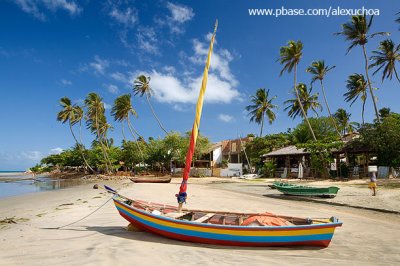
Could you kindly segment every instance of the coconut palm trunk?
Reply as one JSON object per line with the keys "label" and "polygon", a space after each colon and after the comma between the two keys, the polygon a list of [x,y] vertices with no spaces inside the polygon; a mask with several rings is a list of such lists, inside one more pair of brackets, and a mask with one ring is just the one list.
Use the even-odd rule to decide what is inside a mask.
{"label": "coconut palm trunk", "polygon": [[261,128],[260,133],[260,137],[262,137],[263,130],[264,120],[264,112],[262,115]]}
{"label": "coconut palm trunk", "polygon": [[366,124],[365,123],[364,115],[365,107],[365,102],[367,101],[363,100],[362,109],[362,125]]}
{"label": "coconut palm trunk", "polygon": [[124,142],[126,142],[126,138],[124,130],[124,123],[122,123],[122,133]]}
{"label": "coconut palm trunk", "polygon": [[369,76],[368,69],[368,59],[365,45],[366,44],[362,45],[365,62],[365,71],[368,84],[369,89],[371,94],[371,96],[373,103],[376,116],[378,123],[380,123],[380,118],[377,106],[375,97],[373,91],[371,83]]}
{"label": "coconut palm trunk", "polygon": [[150,101],[149,96],[150,95],[146,94],[146,99],[149,105],[152,112],[152,113],[161,129],[168,135],[169,134],[163,126],[161,122],[157,116],[154,110]]}
{"label": "coconut palm trunk", "polygon": [[[312,135],[314,141],[316,142],[317,140],[315,136],[314,132],[310,123],[308,119],[307,115],[301,102],[297,88],[297,64],[295,64],[294,67],[294,88],[298,102],[304,118],[307,124]],[[323,177],[328,177],[329,175],[325,166],[325,161],[321,153],[319,153],[318,156],[319,156],[322,163],[323,168],[322,171]]]}
{"label": "coconut palm trunk", "polygon": [[[101,136],[99,130],[99,126],[97,110],[95,112],[95,118],[96,132],[97,138],[99,142],[103,155],[103,157],[105,161],[106,171],[108,175],[110,173],[109,164],[108,166],[109,160],[109,159],[107,155],[107,152],[105,147]],[[111,163],[110,164],[111,166]]]}
{"label": "coconut palm trunk", "polygon": [[69,127],[72,135],[77,145],[86,166],[93,172],[91,173],[95,173],[95,172],[88,163],[85,157],[84,152],[82,148],[82,146],[80,142],[79,143],[72,128],[72,124],[70,120],[69,125]]}
{"label": "coconut palm trunk", "polygon": [[294,88],[296,95],[299,106],[302,112],[304,118],[308,126],[314,141],[318,141],[317,140],[315,136],[314,132],[309,121],[306,113],[301,102],[297,88],[297,64],[295,64],[294,67]]}
{"label": "coconut palm trunk", "polygon": [[326,96],[325,91],[323,84],[323,82],[324,81],[320,80],[320,83],[323,96],[325,104],[326,105],[329,116],[331,119],[335,128],[335,129],[341,139],[342,136],[339,131],[335,120],[332,115],[330,110]]}
{"label": "coconut palm trunk", "polygon": [[[141,148],[140,147],[140,146],[133,131],[134,131],[134,130],[131,124],[129,117],[129,114],[127,119],[128,125],[128,127],[134,139],[134,143],[135,142],[140,153],[142,158],[142,162],[144,163],[144,155]],[[140,137],[140,135],[137,136]]]}

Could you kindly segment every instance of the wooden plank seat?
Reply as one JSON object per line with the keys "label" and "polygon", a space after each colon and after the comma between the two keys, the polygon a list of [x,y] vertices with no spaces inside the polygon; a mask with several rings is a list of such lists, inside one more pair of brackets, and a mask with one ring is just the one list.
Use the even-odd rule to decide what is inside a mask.
{"label": "wooden plank seat", "polygon": [[195,220],[194,221],[194,222],[198,222],[201,223],[205,222],[211,218],[211,217],[215,215],[215,213],[207,213],[207,214]]}

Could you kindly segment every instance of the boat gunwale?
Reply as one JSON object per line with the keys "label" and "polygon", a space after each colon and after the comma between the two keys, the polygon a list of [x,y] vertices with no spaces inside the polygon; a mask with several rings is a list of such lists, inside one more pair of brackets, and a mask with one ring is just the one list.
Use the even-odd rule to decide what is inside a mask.
{"label": "boat gunwale", "polygon": [[115,198],[114,195],[113,201],[120,204],[124,207],[137,212],[148,217],[156,219],[162,221],[166,221],[182,225],[194,226],[196,227],[211,228],[227,230],[232,230],[255,231],[281,231],[304,230],[311,229],[309,230],[317,229],[332,228],[341,227],[343,223],[341,222],[331,222],[316,224],[303,225],[283,226],[252,226],[230,225],[215,224],[205,223],[198,223],[193,221],[189,221],[176,219],[162,215],[153,214],[140,209],[129,205]]}

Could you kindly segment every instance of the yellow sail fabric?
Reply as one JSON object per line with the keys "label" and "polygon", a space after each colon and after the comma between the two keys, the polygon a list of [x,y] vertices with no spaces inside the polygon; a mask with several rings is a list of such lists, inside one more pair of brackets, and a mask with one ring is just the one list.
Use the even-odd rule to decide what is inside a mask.
{"label": "yellow sail fabric", "polygon": [[213,45],[215,38],[216,32],[218,25],[218,21],[217,19],[215,26],[213,34],[211,40],[208,54],[205,67],[201,86],[198,99],[196,106],[196,113],[191,135],[190,142],[188,150],[186,157],[186,161],[185,168],[183,174],[183,179],[180,188],[179,194],[176,195],[179,203],[181,204],[186,201],[187,193],[186,195],[187,185],[187,181],[189,177],[190,167],[192,160],[197,139],[202,111],[204,96],[206,89],[207,82],[208,78],[208,74],[213,47]]}

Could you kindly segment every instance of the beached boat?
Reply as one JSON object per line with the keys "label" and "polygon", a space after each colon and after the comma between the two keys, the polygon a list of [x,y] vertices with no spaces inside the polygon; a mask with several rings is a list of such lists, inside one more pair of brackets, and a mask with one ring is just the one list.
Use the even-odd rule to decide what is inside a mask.
{"label": "beached boat", "polygon": [[155,177],[133,177],[135,178],[130,178],[131,181],[135,183],[169,183],[171,182],[171,178],[169,177],[163,177],[159,178]]}
{"label": "beached boat", "polygon": [[331,241],[336,227],[343,225],[335,217],[324,219],[301,218],[275,215],[270,213],[238,213],[183,209],[179,212],[177,206],[172,206],[130,199],[116,193],[113,199],[116,207],[122,217],[132,224],[137,228],[166,237],[178,240],[200,243],[239,246],[297,246],[302,245],[327,247]]}
{"label": "beached boat", "polygon": [[275,182],[272,184],[267,186],[270,187],[272,189],[276,189],[276,186],[282,186],[289,187],[296,186],[296,185],[288,183],[282,182]]}
{"label": "beached boat", "polygon": [[196,114],[185,162],[185,166],[179,192],[176,196],[178,201],[178,206],[170,206],[130,199],[109,188],[107,189],[115,194],[113,198],[116,207],[121,216],[131,223],[133,227],[139,228],[159,235],[178,240],[202,243],[241,246],[292,246],[297,245],[328,246],[334,234],[335,228],[342,225],[337,218],[321,219],[314,219],[279,216],[268,213],[240,213],[183,209],[183,205],[186,201],[187,195],[187,182],[189,177],[190,169],[199,130],[200,120],[206,87],[211,55],[217,27],[216,23],[210,45],[196,109]]}
{"label": "beached boat", "polygon": [[277,190],[287,195],[304,196],[308,196],[327,197],[332,198],[336,196],[339,190],[339,188],[334,186],[328,187],[315,187],[305,186],[295,185],[277,182],[276,181],[273,185]]}

